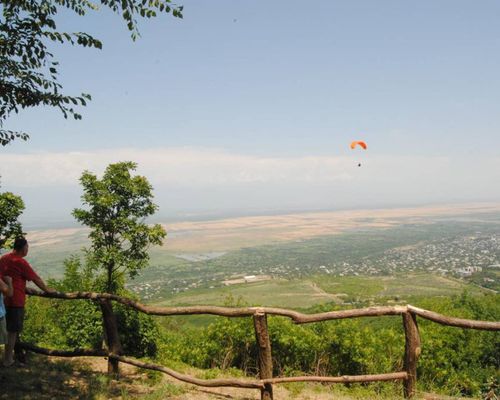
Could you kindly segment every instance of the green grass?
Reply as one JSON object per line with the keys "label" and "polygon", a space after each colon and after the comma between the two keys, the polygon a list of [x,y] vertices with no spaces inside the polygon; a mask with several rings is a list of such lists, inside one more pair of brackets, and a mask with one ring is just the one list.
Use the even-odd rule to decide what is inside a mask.
{"label": "green grass", "polygon": [[141,395],[142,400],[161,400],[170,398],[173,396],[180,396],[186,393],[187,389],[183,386],[177,385],[173,383],[164,383],[160,388],[156,389],[153,393]]}
{"label": "green grass", "polygon": [[458,295],[466,288],[473,295],[484,293],[482,289],[472,285],[468,285],[458,280],[427,273],[410,274],[391,276],[360,276],[334,277],[325,275],[317,276],[301,280],[280,280],[276,279],[260,282],[234,285],[221,288],[191,290],[177,295],[155,304],[164,306],[183,305],[223,305],[227,303],[229,298],[249,305],[270,306],[297,309],[305,309],[316,305],[334,302],[338,303],[355,301],[359,302],[372,300],[378,303],[385,303],[389,300],[400,302],[408,301],[415,298]]}
{"label": "green grass", "polygon": [[169,299],[155,304],[164,306],[177,305],[223,305],[227,303],[229,298],[250,305],[282,307],[297,308],[308,308],[315,305],[333,302],[335,298],[318,290],[312,282],[308,280],[285,280],[273,279],[273,280],[243,284],[233,285],[221,288],[193,290],[179,294]]}
{"label": "green grass", "polygon": [[379,295],[384,289],[384,285],[381,281],[380,277],[349,276],[343,277],[333,277],[321,275],[313,277],[313,281],[317,283],[320,288],[329,293],[336,294],[343,294],[352,297],[358,296],[363,299]]}
{"label": "green grass", "polygon": [[387,299],[394,298],[397,300],[406,300],[413,297],[424,297],[447,296],[460,294],[466,288],[472,294],[485,293],[482,289],[465,283],[456,279],[428,273],[414,273],[410,274],[401,274],[390,276],[350,276],[344,277],[316,276],[313,279],[321,289],[329,293],[334,294],[345,293],[350,299],[357,299],[361,301],[369,299]]}

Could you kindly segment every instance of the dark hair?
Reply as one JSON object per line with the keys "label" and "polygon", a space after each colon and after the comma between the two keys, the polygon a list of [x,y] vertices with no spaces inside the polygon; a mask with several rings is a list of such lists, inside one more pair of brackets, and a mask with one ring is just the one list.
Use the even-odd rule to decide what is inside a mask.
{"label": "dark hair", "polygon": [[17,251],[22,250],[27,243],[28,243],[26,239],[23,237],[17,237],[14,242],[13,249]]}

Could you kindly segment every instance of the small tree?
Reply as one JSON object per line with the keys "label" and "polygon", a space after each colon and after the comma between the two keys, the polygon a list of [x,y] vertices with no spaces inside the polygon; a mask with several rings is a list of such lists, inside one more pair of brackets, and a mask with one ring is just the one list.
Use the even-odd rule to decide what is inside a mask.
{"label": "small tree", "polygon": [[[87,209],[74,209],[73,214],[77,220],[91,228],[90,234],[91,246],[86,252],[90,268],[104,273],[100,276],[103,289],[110,293],[119,293],[124,287],[126,273],[131,278],[135,277],[140,270],[148,265],[149,257],[147,250],[152,245],[161,245],[166,233],[161,225],[148,226],[145,222],[146,218],[154,214],[158,207],[152,201],[152,187],[144,176],[132,176],[130,172],[136,170],[137,165],[132,162],[120,162],[107,167],[101,180],[86,170],[80,179],[84,192],[82,200]],[[118,332],[117,320],[110,301],[101,301],[106,339],[110,352],[120,353],[122,348]],[[118,363],[111,359],[108,363],[108,372],[118,374]]]}
{"label": "small tree", "polygon": [[22,198],[10,192],[0,193],[0,250],[11,240],[15,238],[15,236],[22,235],[22,227],[18,219],[25,207]]}
{"label": "small tree", "polygon": [[89,236],[91,240],[91,248],[86,250],[91,263],[96,270],[102,270],[106,273],[103,279],[103,289],[110,293],[117,293],[123,286],[125,273],[134,278],[140,270],[148,265],[149,257],[147,250],[152,245],[161,245],[166,233],[160,223],[149,227],[145,222],[145,218],[154,214],[158,208],[152,201],[152,187],[144,176],[132,176],[130,172],[136,170],[137,165],[132,162],[120,162],[108,166],[101,180],[90,172],[86,171],[82,174],[80,181],[84,191],[82,200],[87,209],[74,209],[73,214],[78,221],[91,228]]}

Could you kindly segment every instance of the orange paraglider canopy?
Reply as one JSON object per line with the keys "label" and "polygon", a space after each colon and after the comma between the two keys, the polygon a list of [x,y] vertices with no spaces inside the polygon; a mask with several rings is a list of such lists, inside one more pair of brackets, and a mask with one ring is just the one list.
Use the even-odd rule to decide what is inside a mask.
{"label": "orange paraglider canopy", "polygon": [[362,147],[362,148],[366,150],[367,148],[367,146],[365,142],[363,141],[353,141],[350,146],[351,149],[353,149],[358,145]]}

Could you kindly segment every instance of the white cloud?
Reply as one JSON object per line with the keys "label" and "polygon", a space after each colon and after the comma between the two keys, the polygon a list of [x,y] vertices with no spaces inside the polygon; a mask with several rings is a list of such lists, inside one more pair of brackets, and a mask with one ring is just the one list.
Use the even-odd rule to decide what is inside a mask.
{"label": "white cloud", "polygon": [[39,226],[72,220],[70,210],[81,205],[78,178],[85,169],[101,174],[109,163],[127,160],[136,161],[139,166],[138,173],[145,175],[153,185],[156,201],[164,215],[204,212],[224,213],[233,210],[243,211],[270,210],[323,209],[385,207],[438,202],[500,201],[500,157],[465,158],[395,155],[372,155],[367,152],[337,157],[266,157],[238,154],[218,149],[174,148],[152,149],[119,149],[88,152],[54,153],[32,153],[0,155],[0,170],[2,189],[12,191],[22,196],[26,203],[25,220]]}
{"label": "white cloud", "polygon": [[48,153],[14,154],[2,156],[0,171],[4,184],[23,187],[76,185],[83,170],[87,169],[100,174],[109,163],[128,160],[137,162],[139,166],[139,173],[146,175],[153,183],[160,184],[205,185],[221,185],[245,183],[258,183],[292,181],[297,182],[319,181],[324,182],[352,179],[350,171],[354,160],[347,157],[305,157],[287,158],[261,157],[237,154],[217,149],[164,148],[162,149],[122,149],[88,152]]}

